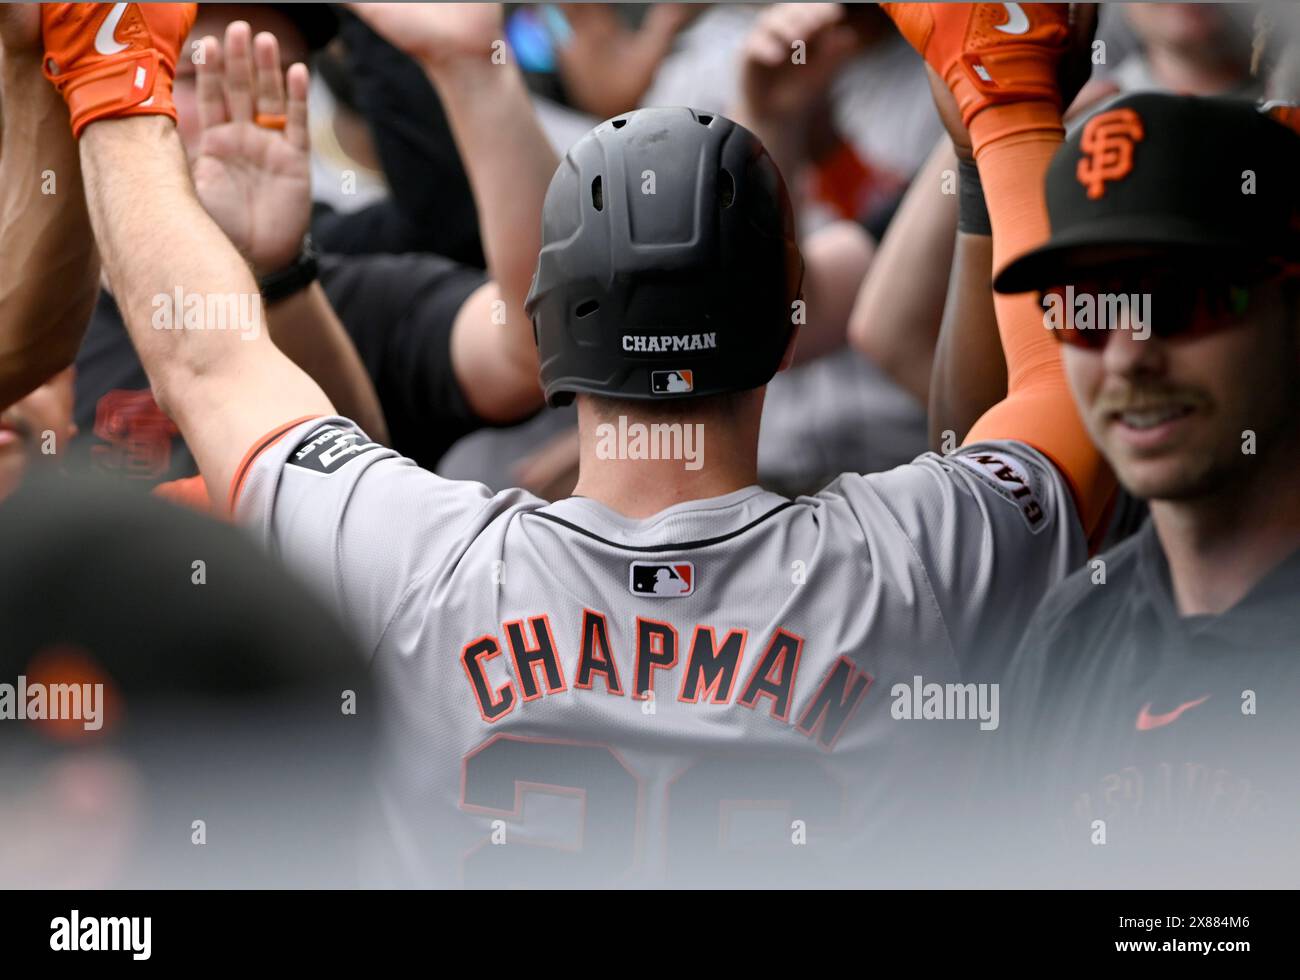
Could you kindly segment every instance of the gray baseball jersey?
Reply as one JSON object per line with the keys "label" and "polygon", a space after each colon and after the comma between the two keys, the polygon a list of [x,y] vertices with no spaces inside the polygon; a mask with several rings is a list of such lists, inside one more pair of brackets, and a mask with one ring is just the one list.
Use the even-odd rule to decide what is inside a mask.
{"label": "gray baseball jersey", "polygon": [[386,883],[506,886],[521,884],[879,883],[927,793],[936,792],[934,745],[913,715],[926,685],[993,679],[1043,592],[1084,560],[1084,541],[1067,487],[1051,462],[1021,443],[985,443],[945,457],[929,454],[886,473],[842,476],[817,495],[789,500],[756,487],[676,505],[642,521],[627,518],[588,498],[549,504],[521,490],[493,494],[479,484],[445,480],[367,439],[352,422],[335,417],[302,422],[267,438],[243,466],[234,486],[237,515],[335,601],[374,663],[384,733],[380,800]]}

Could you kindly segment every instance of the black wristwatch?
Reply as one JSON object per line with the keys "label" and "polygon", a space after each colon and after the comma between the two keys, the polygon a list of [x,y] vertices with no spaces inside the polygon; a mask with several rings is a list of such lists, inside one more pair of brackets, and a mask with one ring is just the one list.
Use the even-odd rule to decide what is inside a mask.
{"label": "black wristwatch", "polygon": [[298,259],[289,266],[263,277],[259,281],[259,288],[265,305],[269,306],[288,298],[307,288],[318,278],[318,259],[310,234],[304,236]]}

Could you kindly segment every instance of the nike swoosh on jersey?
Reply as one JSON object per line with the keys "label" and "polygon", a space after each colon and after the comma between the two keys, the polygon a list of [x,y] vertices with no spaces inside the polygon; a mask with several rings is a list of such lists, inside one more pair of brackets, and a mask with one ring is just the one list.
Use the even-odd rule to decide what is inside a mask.
{"label": "nike swoosh on jersey", "polygon": [[1003,4],[1010,18],[1006,24],[997,26],[995,30],[1012,35],[1023,35],[1030,29],[1030,22],[1027,14],[1023,9],[1020,3],[1014,2],[1008,2]]}
{"label": "nike swoosh on jersey", "polygon": [[128,45],[117,41],[114,35],[128,4],[124,3],[116,3],[103,21],[96,35],[94,43],[96,51],[100,54],[106,56],[115,54],[127,49]]}
{"label": "nike swoosh on jersey", "polygon": [[1163,714],[1154,715],[1150,713],[1151,702],[1147,702],[1139,711],[1135,727],[1139,731],[1147,731],[1166,726],[1178,719],[1184,712],[1205,702],[1211,696],[1207,694],[1200,698],[1180,705],[1171,711]]}

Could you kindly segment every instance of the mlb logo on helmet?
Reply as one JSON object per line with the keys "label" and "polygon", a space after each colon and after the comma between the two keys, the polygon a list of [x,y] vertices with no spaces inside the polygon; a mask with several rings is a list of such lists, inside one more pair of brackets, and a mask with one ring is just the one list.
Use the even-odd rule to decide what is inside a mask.
{"label": "mlb logo on helmet", "polygon": [[676,597],[683,597],[693,594],[695,582],[693,564],[688,562],[662,563],[635,561],[630,566],[629,588],[632,593],[638,595]]}
{"label": "mlb logo on helmet", "polygon": [[677,370],[675,371],[651,371],[651,393],[658,395],[693,392],[694,386],[692,370]]}

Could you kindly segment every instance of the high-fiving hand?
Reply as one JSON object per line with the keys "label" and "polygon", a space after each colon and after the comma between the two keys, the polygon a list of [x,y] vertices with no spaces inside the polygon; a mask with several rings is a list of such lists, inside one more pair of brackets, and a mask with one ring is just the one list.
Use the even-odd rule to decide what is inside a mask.
{"label": "high-fiving hand", "polygon": [[504,44],[503,5],[494,3],[350,3],[349,9],[392,45],[419,61],[426,69],[436,69],[462,58],[489,60],[494,55],[494,44]]}
{"label": "high-fiving hand", "polygon": [[41,31],[45,49],[42,70],[69,105],[73,135],[79,137],[86,126],[95,121],[142,115],[163,115],[176,120],[171,90],[180,48],[196,18],[196,3],[45,3],[40,5]]}
{"label": "high-fiving hand", "polygon": [[307,108],[308,70],[303,64],[293,64],[286,73],[281,67],[277,38],[265,31],[252,38],[248,23],[237,20],[227,28],[224,44],[211,36],[201,40],[202,62],[195,65],[198,115],[202,130],[198,153],[191,168],[200,202],[261,277],[290,265],[297,256],[310,221],[311,191]]}
{"label": "high-fiving hand", "polygon": [[1058,110],[1069,106],[1091,73],[1090,51],[1098,20],[1095,3],[882,3],[881,8],[895,23],[902,35],[926,60],[934,99],[959,156],[968,159],[975,156],[969,127],[976,116],[991,106],[1038,100],[1055,104]]}

